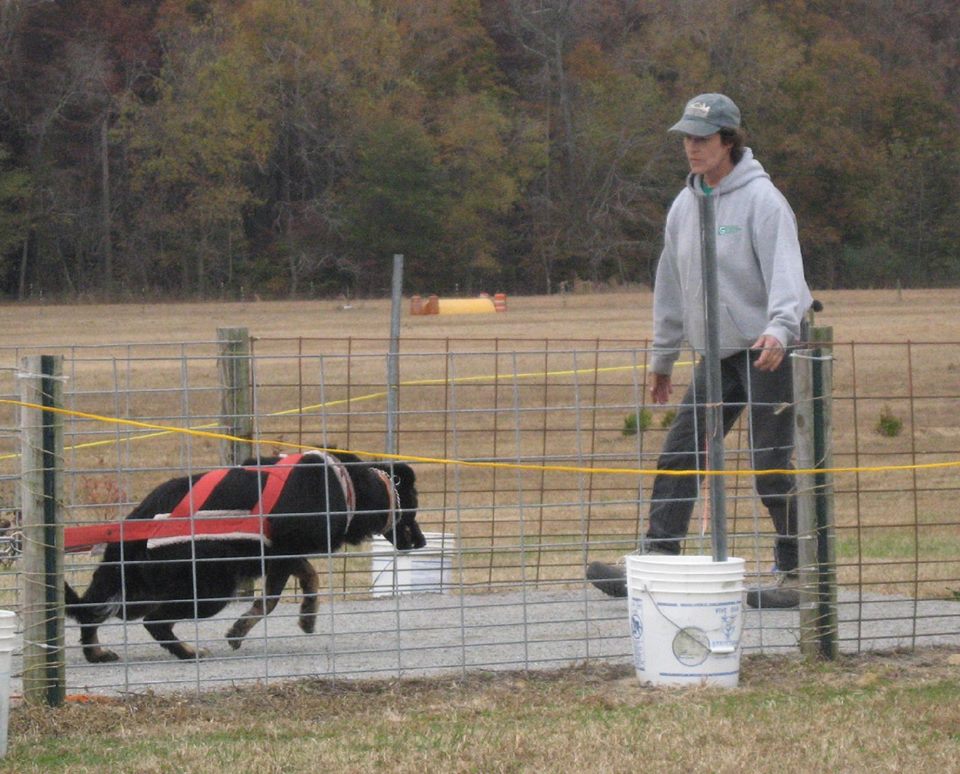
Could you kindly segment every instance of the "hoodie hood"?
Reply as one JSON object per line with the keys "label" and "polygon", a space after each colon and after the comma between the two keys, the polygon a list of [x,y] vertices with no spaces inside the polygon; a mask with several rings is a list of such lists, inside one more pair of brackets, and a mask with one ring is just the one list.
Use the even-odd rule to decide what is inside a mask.
{"label": "hoodie hood", "polygon": [[[745,146],[742,158],[724,178],[711,191],[711,195],[718,196],[729,193],[745,186],[757,179],[771,180],[760,162],[755,159],[751,148]],[[703,175],[690,173],[686,179],[686,186],[697,196],[706,196],[703,187]]]}

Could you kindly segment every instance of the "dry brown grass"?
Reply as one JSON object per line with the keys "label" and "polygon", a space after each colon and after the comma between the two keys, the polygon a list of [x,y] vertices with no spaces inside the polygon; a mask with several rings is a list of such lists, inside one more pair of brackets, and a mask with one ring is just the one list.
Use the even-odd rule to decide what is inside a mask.
{"label": "dry brown grass", "polygon": [[[288,337],[342,335],[383,338],[389,334],[390,305],[388,300],[353,301],[346,310],[341,302],[325,301],[79,305],[64,306],[11,304],[0,306],[0,346],[70,345],[140,342],[200,341],[214,339],[217,327],[247,327],[255,337]],[[411,317],[403,310],[402,335],[406,337],[564,339],[645,339],[652,333],[650,314],[652,295],[645,291],[587,295],[510,297],[507,314]],[[960,341],[960,288],[936,290],[820,291],[815,294],[826,306],[816,319],[819,325],[832,326],[839,342]]]}
{"label": "dry brown grass", "polygon": [[70,705],[57,709],[17,708],[12,716],[10,756],[0,763],[0,772],[176,772],[191,774],[222,770],[237,772],[475,772],[670,771],[722,773],[804,771],[954,771],[960,746],[960,683],[956,658],[941,650],[844,658],[829,664],[770,657],[745,659],[739,689],[671,689],[642,687],[629,668],[585,667],[548,673],[477,675],[457,680],[448,679],[337,683],[310,681],[191,697],[140,696],[106,704]]}

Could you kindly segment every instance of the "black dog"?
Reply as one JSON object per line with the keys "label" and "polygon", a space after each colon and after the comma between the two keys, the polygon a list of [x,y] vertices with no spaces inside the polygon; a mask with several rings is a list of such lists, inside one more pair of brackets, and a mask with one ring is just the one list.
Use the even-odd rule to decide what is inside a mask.
{"label": "black dog", "polygon": [[[424,547],[426,541],[416,521],[418,502],[414,471],[405,463],[364,463],[352,454],[311,451],[301,455],[247,461],[242,466],[170,480],[154,489],[128,516],[124,526],[134,520],[155,520],[149,525],[134,525],[149,530],[187,525],[188,531],[173,537],[169,531],[158,537],[111,543],[82,598],[66,584],[66,613],[80,624],[84,655],[89,662],[117,661],[118,656],[98,643],[97,627],[113,614],[125,620],[143,619],[145,627],[164,648],[183,660],[208,655],[177,639],[172,628],[177,621],[214,616],[233,600],[241,584],[265,575],[264,594],[228,631],[228,642],[236,649],[258,619],[272,611],[291,574],[298,578],[304,596],[300,612],[300,628],[313,632],[317,605],[318,577],[306,556],[332,553],[347,543],[355,545],[379,533],[401,550]],[[235,515],[239,510],[264,526],[262,534],[200,534],[204,515]],[[196,518],[176,522],[174,517],[195,514]]]}

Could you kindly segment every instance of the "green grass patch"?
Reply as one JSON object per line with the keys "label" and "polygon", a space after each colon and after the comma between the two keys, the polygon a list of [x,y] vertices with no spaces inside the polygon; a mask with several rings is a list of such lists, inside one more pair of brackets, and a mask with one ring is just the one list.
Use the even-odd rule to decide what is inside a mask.
{"label": "green grass patch", "polygon": [[623,436],[632,436],[646,431],[652,426],[653,422],[652,412],[645,408],[630,414],[625,417],[622,432]]}
{"label": "green grass patch", "polygon": [[669,409],[664,411],[661,417],[660,424],[661,428],[668,429],[672,424],[677,414],[676,409]]}
{"label": "green grass patch", "polygon": [[875,428],[877,433],[883,436],[892,438],[899,436],[902,431],[903,423],[901,419],[895,415],[889,407],[885,405],[881,410],[879,418]]}
{"label": "green grass patch", "polygon": [[836,542],[836,558],[848,560],[860,557],[875,560],[895,560],[912,559],[915,555],[925,560],[956,560],[960,555],[960,536],[939,534],[924,534],[916,535],[901,529],[867,530],[861,536],[839,537]]}

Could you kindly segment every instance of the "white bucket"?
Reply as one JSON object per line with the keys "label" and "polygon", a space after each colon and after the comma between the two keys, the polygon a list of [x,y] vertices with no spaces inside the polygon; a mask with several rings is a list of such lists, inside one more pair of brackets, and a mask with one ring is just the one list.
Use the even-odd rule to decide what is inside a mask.
{"label": "white bucket", "polygon": [[449,533],[423,533],[427,543],[423,548],[407,551],[397,551],[389,541],[380,536],[374,537],[372,549],[372,592],[374,596],[421,593],[441,593],[450,589],[453,552],[455,548],[455,536]]}
{"label": "white bucket", "polygon": [[16,629],[17,625],[15,612],[7,610],[0,610],[0,757],[5,757],[7,750],[7,743],[9,716],[10,692],[11,658],[15,645]]}
{"label": "white bucket", "polygon": [[626,565],[630,623],[636,672],[639,680],[660,685],[708,685],[736,687],[739,679],[740,643],[743,621],[744,559],[730,558],[723,562],[715,562],[708,556],[647,555],[627,555]]}

